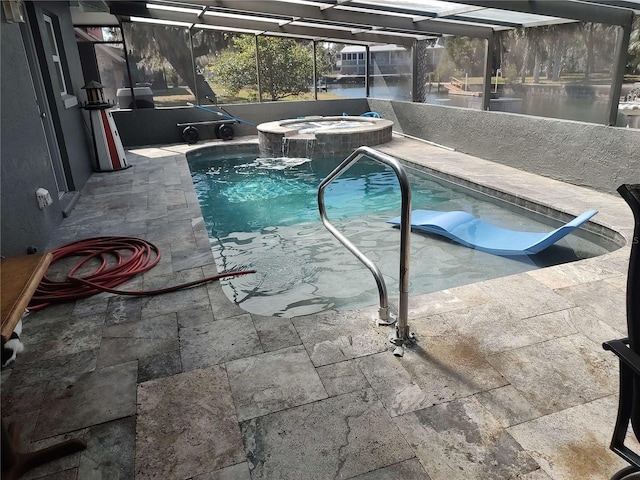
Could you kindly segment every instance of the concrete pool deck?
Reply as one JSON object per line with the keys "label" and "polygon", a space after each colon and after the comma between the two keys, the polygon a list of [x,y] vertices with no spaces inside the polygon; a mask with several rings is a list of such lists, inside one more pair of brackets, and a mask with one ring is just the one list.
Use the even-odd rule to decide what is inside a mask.
{"label": "concrete pool deck", "polygon": [[[607,478],[627,464],[607,449],[617,413],[618,364],[615,357],[601,348],[602,341],[626,336],[625,293],[629,246],[602,256],[410,298],[410,323],[420,342],[401,359],[393,356],[387,343],[388,327],[374,327],[365,311],[321,314],[290,319],[263,317],[247,313],[226,299],[218,282],[156,297],[125,297],[103,294],[33,312],[24,323],[23,338],[26,348],[12,368],[2,371],[2,421],[20,420],[24,443],[36,449],[71,436],[85,438],[88,449],[31,471],[22,478],[55,480],[118,479],[268,480],[377,479],[504,479],[549,480]],[[130,290],[159,288],[217,273],[184,153],[194,146],[174,145],[128,150],[128,170],[92,175],[77,205],[51,238],[50,248],[79,239],[105,235],[130,235],[147,239],[159,247],[164,257],[156,267],[121,287]],[[627,239],[631,237],[632,214],[621,198],[557,181],[396,136],[392,142],[376,148],[422,165],[485,185],[557,217],[559,210],[574,215],[595,207],[600,212],[593,221]]]}

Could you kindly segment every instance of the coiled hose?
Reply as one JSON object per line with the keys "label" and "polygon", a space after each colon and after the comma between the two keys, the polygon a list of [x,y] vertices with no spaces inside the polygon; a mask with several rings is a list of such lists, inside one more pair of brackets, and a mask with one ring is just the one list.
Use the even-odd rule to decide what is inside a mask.
{"label": "coiled hose", "polygon": [[[45,275],[36,290],[27,309],[31,311],[39,310],[49,305],[88,297],[103,292],[107,292],[122,295],[141,296],[163,294],[218,280],[222,278],[254,273],[256,270],[233,271],[178,285],[155,290],[141,291],[125,291],[114,289],[119,285],[152,268],[160,261],[161,253],[158,247],[147,241],[136,237],[112,236],[90,238],[70,243],[52,250],[53,258],[51,264],[62,259],[70,257],[81,257],[77,264],[70,269],[65,280],[53,280]],[[76,276],[80,270],[92,260],[98,264],[92,272]]]}

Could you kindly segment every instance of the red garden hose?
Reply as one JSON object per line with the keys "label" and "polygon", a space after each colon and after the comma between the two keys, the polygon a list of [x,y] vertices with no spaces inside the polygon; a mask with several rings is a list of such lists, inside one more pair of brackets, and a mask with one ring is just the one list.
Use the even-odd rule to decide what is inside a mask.
{"label": "red garden hose", "polygon": [[[160,261],[161,255],[160,250],[153,244],[141,238],[117,236],[91,238],[70,243],[54,249],[52,263],[67,257],[81,257],[78,263],[69,271],[65,280],[59,281],[53,280],[45,275],[36,290],[28,309],[32,311],[41,309],[53,303],[59,303],[88,297],[103,292],[138,296],[162,294],[217,280],[221,278],[254,273],[254,270],[229,272],[174,286],[155,290],[143,291],[121,291],[114,288],[141,273],[148,271]],[[94,259],[100,264],[92,272],[80,276],[75,276],[78,271]]]}

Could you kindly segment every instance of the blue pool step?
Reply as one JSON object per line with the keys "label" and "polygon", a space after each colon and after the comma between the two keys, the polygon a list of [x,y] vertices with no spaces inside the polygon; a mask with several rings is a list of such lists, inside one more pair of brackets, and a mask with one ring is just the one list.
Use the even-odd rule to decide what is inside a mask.
{"label": "blue pool step", "polygon": [[[411,229],[441,235],[468,247],[492,254],[504,256],[517,255],[533,255],[549,247],[570,233],[599,212],[591,210],[585,212],[571,221],[548,233],[523,232],[501,228],[483,221],[466,212],[460,211],[453,211],[449,212],[426,210],[413,210],[411,216]],[[400,225],[400,216],[386,222],[395,225]]]}

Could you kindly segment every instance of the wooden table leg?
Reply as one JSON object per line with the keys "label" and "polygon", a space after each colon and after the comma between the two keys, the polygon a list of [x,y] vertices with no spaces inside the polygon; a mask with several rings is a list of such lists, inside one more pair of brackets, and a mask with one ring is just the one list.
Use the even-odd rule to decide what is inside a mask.
{"label": "wooden table leg", "polygon": [[6,429],[3,422],[1,429],[2,435],[1,439],[2,443],[1,447],[2,457],[2,480],[16,480],[29,470],[46,463],[63,457],[82,450],[86,448],[86,443],[79,439],[75,438],[32,452],[23,452],[19,451],[19,441],[21,427],[18,422],[12,422]]}

